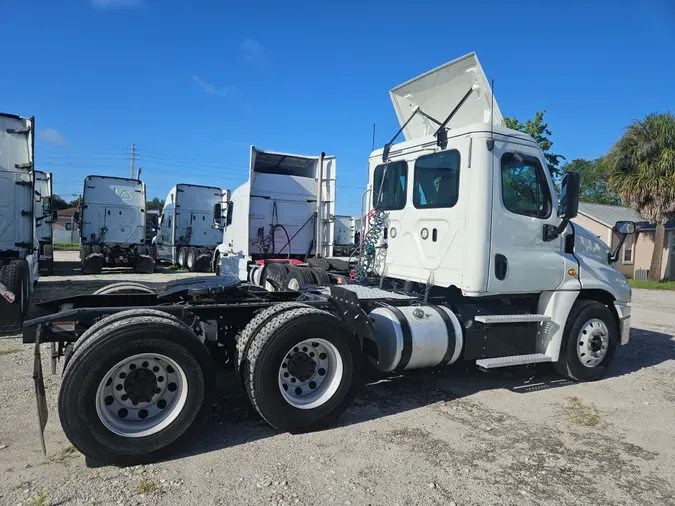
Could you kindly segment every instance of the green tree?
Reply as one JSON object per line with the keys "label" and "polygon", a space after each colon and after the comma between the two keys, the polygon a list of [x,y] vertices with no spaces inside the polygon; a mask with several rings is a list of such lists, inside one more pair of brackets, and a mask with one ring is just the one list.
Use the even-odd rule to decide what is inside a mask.
{"label": "green tree", "polygon": [[554,177],[559,176],[559,165],[561,160],[565,160],[564,156],[550,152],[553,142],[549,139],[552,134],[548,127],[548,124],[544,122],[544,115],[547,110],[543,110],[536,113],[533,120],[528,119],[525,123],[521,123],[515,118],[504,117],[506,126],[511,129],[520,131],[529,134],[534,138],[541,148],[545,155],[550,173]]}
{"label": "green tree", "polygon": [[669,112],[665,114],[650,114],[640,121],[635,121],[627,127],[625,134],[612,148],[606,158],[609,187],[621,195],[622,200],[655,224],[654,248],[649,271],[649,281],[660,281],[665,234],[665,222],[675,218],[675,116]]}
{"label": "green tree", "polygon": [[602,158],[590,160],[578,158],[564,164],[561,169],[564,172],[579,172],[581,175],[581,191],[580,200],[586,202],[615,205],[621,205],[621,198],[617,193],[609,189],[607,183],[607,172],[606,165]]}
{"label": "green tree", "polygon": [[155,210],[162,211],[164,206],[165,201],[156,197],[155,196],[152,200],[148,201],[146,205],[148,210]]}
{"label": "green tree", "polygon": [[52,194],[52,209],[55,210],[61,210],[69,208],[69,204],[62,198],[58,195],[54,194],[53,196]]}

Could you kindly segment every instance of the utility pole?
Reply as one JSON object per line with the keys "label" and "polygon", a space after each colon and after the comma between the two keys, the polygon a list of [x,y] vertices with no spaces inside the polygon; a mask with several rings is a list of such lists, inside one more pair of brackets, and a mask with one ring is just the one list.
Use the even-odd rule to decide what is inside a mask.
{"label": "utility pole", "polygon": [[135,169],[135,144],[132,144],[131,148],[130,157],[130,167],[131,179],[135,179],[135,173],[134,175]]}

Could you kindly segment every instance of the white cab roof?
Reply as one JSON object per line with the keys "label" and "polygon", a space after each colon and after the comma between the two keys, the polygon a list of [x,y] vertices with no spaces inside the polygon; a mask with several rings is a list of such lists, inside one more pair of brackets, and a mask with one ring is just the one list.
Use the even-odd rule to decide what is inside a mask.
{"label": "white cab roof", "polygon": [[[442,123],[458,104],[469,90],[474,90],[447,125],[447,128],[452,129],[478,123],[489,124],[491,120],[492,90],[475,53],[473,52],[412,79],[392,89],[390,96],[401,127],[407,121],[418,106],[422,112]],[[439,125],[418,112],[404,130],[405,139],[410,140],[428,136],[436,132]],[[503,118],[495,98],[493,122],[495,126],[504,126]]]}

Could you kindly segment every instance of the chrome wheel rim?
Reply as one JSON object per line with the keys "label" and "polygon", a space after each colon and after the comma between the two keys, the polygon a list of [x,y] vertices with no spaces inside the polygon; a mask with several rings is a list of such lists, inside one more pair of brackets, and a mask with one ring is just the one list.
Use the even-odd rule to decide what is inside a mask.
{"label": "chrome wheel rim", "polygon": [[315,338],[305,340],[294,345],[285,355],[279,368],[278,379],[279,388],[283,397],[291,406],[301,409],[312,409],[322,405],[332,398],[341,384],[344,372],[343,360],[337,348],[327,340]]}
{"label": "chrome wheel rim", "polygon": [[194,264],[194,255],[193,253],[189,253],[187,257],[187,264],[189,268],[192,268]]}
{"label": "chrome wheel rim", "polygon": [[188,391],[187,379],[184,371],[173,359],[160,354],[139,354],[126,358],[119,362],[106,373],[99,385],[96,398],[96,409],[100,420],[109,430],[118,435],[126,437],[145,437],[161,431],[173,422],[183,409],[186,403]]}
{"label": "chrome wheel rim", "polygon": [[181,249],[179,252],[178,257],[178,263],[181,267],[182,266],[185,264],[185,254],[184,250]]}
{"label": "chrome wheel rim", "polygon": [[300,288],[300,284],[298,280],[294,278],[292,278],[288,283],[288,288],[291,290],[298,291]]}
{"label": "chrome wheel rim", "polygon": [[589,368],[593,368],[600,364],[607,354],[609,343],[609,332],[607,326],[602,320],[596,319],[591,319],[583,325],[578,335],[577,342],[577,355],[582,365]]}

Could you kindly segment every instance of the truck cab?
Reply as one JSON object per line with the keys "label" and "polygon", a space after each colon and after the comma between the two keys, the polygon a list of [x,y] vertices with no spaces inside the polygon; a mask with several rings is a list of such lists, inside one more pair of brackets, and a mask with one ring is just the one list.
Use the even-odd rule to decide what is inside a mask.
{"label": "truck cab", "polygon": [[[521,356],[517,361],[558,361],[564,328],[575,307],[584,299],[605,305],[615,318],[616,327],[621,329],[621,343],[628,342],[631,290],[625,278],[611,267],[612,252],[597,238],[569,220],[576,215],[579,195],[579,174],[566,174],[558,193],[542,151],[531,135],[505,128],[502,115],[475,53],[471,53],[392,89],[390,95],[406,140],[374,151],[369,158],[368,206],[370,219],[365,237],[378,240],[369,265],[371,275],[405,286],[445,291],[450,301],[483,306],[482,311],[511,313],[511,321],[518,321],[516,307],[530,304],[529,321],[539,321],[536,342],[523,355],[498,351],[475,351],[487,368],[513,364],[499,358]],[[634,223],[618,223],[617,230],[625,235],[634,231]],[[507,315],[491,315],[491,321],[508,321]],[[495,299],[500,297],[504,304],[494,307]]]}

